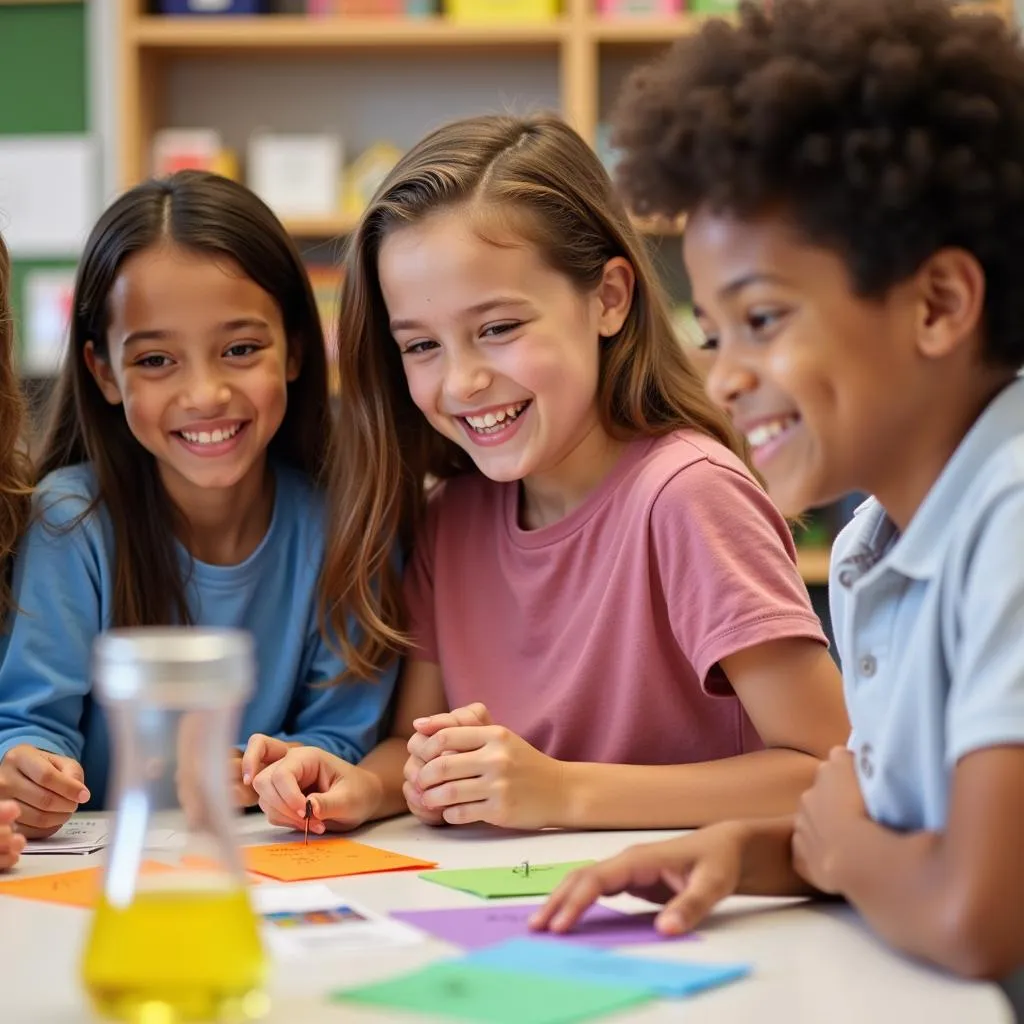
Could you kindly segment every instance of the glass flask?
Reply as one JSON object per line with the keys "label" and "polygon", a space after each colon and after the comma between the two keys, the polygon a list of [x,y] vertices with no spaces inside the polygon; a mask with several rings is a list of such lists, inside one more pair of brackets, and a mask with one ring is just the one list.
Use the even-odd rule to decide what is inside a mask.
{"label": "glass flask", "polygon": [[173,627],[113,630],[95,640],[92,668],[94,693],[105,711],[114,757],[107,805],[116,810],[102,891],[81,962],[84,985],[97,1011],[106,1017],[135,1024],[177,1024],[188,1021],[249,1021],[264,1016],[269,1006],[264,989],[266,962],[234,835],[236,814],[228,770],[241,707],[252,692],[255,672],[252,637],[241,631]]}

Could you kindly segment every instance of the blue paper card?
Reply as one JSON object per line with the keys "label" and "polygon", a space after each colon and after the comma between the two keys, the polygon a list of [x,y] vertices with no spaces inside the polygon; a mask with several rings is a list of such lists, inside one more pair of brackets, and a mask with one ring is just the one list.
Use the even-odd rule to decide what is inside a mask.
{"label": "blue paper card", "polygon": [[707,964],[684,961],[655,960],[623,956],[601,950],[561,943],[555,940],[539,939],[515,939],[468,954],[460,963],[497,970],[534,974],[552,978],[597,984],[641,987],[666,997],[687,996],[743,978],[751,971],[748,964]]}

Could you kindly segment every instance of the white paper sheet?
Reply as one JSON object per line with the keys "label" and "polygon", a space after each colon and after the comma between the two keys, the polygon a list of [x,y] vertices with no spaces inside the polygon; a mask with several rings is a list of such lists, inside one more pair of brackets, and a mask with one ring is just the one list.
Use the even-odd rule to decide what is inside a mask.
{"label": "white paper sheet", "polygon": [[[89,854],[105,847],[110,839],[111,819],[75,816],[50,838],[27,841],[23,854]],[[147,851],[177,849],[184,845],[185,837],[169,829],[152,829],[147,833],[145,847]]]}
{"label": "white paper sheet", "polygon": [[95,141],[88,135],[55,133],[46,135],[0,136],[0,227],[13,258],[73,258],[78,255],[98,214],[99,195]]}
{"label": "white paper sheet", "polygon": [[75,275],[73,270],[36,270],[26,274],[24,286],[25,328],[23,344],[18,367],[25,375],[44,376],[56,374],[62,363],[68,339]]}
{"label": "white paper sheet", "polygon": [[285,885],[260,885],[252,890],[253,906],[263,919],[263,932],[269,948],[281,959],[299,959],[318,954],[330,955],[342,951],[366,951],[416,944],[425,940],[426,936],[411,927],[383,915],[334,892],[323,883],[293,883]]}
{"label": "white paper sheet", "polygon": [[106,844],[110,822],[105,819],[76,817],[68,822],[50,838],[39,840],[29,840],[23,850],[23,854],[83,854],[93,852]]}

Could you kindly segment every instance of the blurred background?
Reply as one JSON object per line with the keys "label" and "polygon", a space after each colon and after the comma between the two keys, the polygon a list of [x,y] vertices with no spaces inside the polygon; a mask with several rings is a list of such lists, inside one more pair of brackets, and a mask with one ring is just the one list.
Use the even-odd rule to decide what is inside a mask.
{"label": "blurred background", "polygon": [[[76,256],[94,219],[113,194],[147,176],[193,166],[210,168],[245,182],[275,208],[295,237],[307,262],[330,337],[336,320],[340,257],[346,237],[370,195],[404,149],[430,129],[452,118],[485,112],[554,110],[581,132],[612,170],[616,156],[608,145],[607,118],[627,72],[709,17],[730,16],[737,0],[84,0],[0,0],[0,225],[14,258],[14,299],[19,367],[36,411],[62,355]],[[855,501],[812,513],[797,531],[804,577],[824,618],[829,543]],[[642,224],[676,312],[681,344],[694,344],[678,224]],[[956,6],[1014,18],[1015,0],[962,0]]]}

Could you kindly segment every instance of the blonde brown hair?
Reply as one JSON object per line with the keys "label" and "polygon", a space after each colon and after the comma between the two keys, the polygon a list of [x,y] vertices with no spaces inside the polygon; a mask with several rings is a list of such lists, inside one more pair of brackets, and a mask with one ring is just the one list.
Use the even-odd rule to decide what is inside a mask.
{"label": "blonde brown hair", "polygon": [[14,365],[14,330],[9,295],[11,279],[11,263],[5,244],[0,236],[0,614],[5,622],[12,605],[10,572],[13,554],[30,514],[32,474],[28,457],[25,451],[23,432],[25,425],[24,402]]}
{"label": "blonde brown hair", "polygon": [[701,381],[674,334],[663,292],[643,243],[598,158],[578,134],[553,115],[525,119],[491,115],[463,120],[435,130],[405,155],[379,189],[348,246],[339,329],[340,406],[330,484],[332,517],[322,581],[322,613],[339,639],[350,677],[368,678],[407,648],[395,544],[408,551],[425,511],[427,477],[444,478],[477,470],[468,454],[429,426],[411,400],[378,280],[377,261],[382,241],[390,231],[416,223],[440,210],[469,203],[488,213],[511,213],[516,232],[535,247],[547,264],[584,290],[596,287],[608,260],[624,256],[637,274],[632,306],[622,330],[602,344],[598,404],[607,433],[622,441],[662,435],[684,428],[699,429],[745,458],[745,447],[724,413],[707,398]]}

